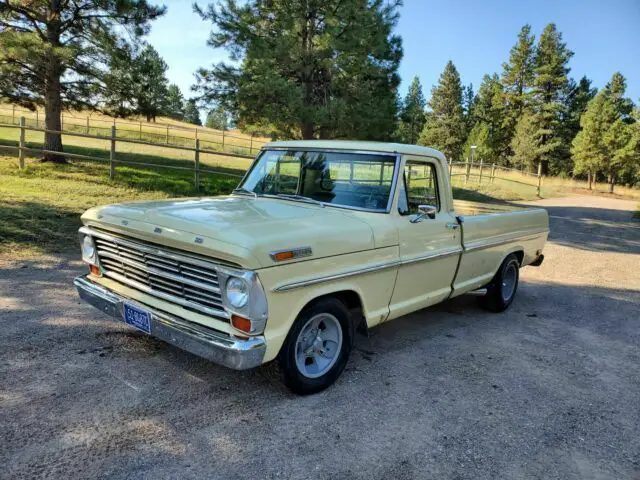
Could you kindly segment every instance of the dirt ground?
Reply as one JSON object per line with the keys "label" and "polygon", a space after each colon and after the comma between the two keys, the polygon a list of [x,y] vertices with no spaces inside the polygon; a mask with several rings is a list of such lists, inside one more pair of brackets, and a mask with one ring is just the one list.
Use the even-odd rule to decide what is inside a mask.
{"label": "dirt ground", "polygon": [[489,314],[477,308],[473,297],[459,298],[380,326],[370,338],[359,337],[348,368],[336,385],[321,394],[300,398],[289,393],[263,368],[248,372],[234,372],[212,364],[118,324],[78,300],[71,280],[86,269],[74,258],[40,259],[1,266],[0,280],[0,478],[232,478],[488,479],[493,478],[640,479],[640,222],[631,220],[634,202],[593,197],[576,197],[536,202],[549,210],[552,231],[542,268],[523,268],[519,293],[512,307],[504,314]]}

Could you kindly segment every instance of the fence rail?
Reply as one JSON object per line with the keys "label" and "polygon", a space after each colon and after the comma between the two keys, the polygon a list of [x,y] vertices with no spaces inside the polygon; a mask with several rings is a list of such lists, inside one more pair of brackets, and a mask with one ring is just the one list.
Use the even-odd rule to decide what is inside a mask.
{"label": "fence rail", "polygon": [[[490,165],[485,163],[482,159],[474,165],[473,160],[465,159],[467,161],[449,162],[449,177],[464,176],[464,184],[467,185],[472,177],[478,178],[478,184],[482,184],[483,177],[489,183],[494,183],[495,179],[530,186],[536,188],[536,194],[539,198],[541,194],[542,174],[542,166],[540,162],[538,165],[538,173],[532,173],[512,168],[500,166],[493,163]],[[525,177],[531,177],[535,179],[535,184],[525,182],[501,176],[496,175],[496,170],[511,172],[515,172]],[[454,167],[463,168],[463,173],[454,173]],[[472,173],[473,168],[477,169],[478,173]]]}
{"label": "fence rail", "polygon": [[[109,138],[112,125],[116,126],[119,138],[137,139],[141,141],[145,140],[155,144],[187,146],[196,139],[200,139],[202,143],[207,145],[212,149],[216,149],[230,153],[251,155],[259,150],[266,141],[252,132],[249,136],[238,136],[227,130],[217,130],[206,128],[191,128],[183,126],[163,123],[135,122],[113,118],[96,118],[88,115],[84,117],[76,116],[66,113],[61,113],[61,130],[66,134],[73,132],[81,133]],[[0,105],[0,122],[7,124],[19,125],[20,118],[24,117],[27,124],[34,124],[36,128],[44,127],[44,116],[38,110],[32,111],[13,106],[9,108]]]}
{"label": "fence rail", "polygon": [[[117,130],[116,126],[111,126],[111,135],[107,137],[90,135],[82,133],[66,131],[59,131],[27,126],[25,118],[21,117],[18,125],[0,123],[0,128],[10,128],[19,129],[19,138],[18,145],[2,145],[2,149],[17,150],[19,159],[19,169],[25,169],[25,153],[54,154],[74,159],[102,162],[108,162],[110,178],[115,178],[117,165],[125,165],[139,167],[146,167],[193,172],[196,191],[200,189],[200,173],[209,173],[239,178],[243,176],[225,172],[201,166],[200,159],[201,154],[248,159],[253,159],[253,156],[222,152],[200,147],[200,139],[194,139],[194,146],[190,148],[176,145],[159,145],[155,143],[117,137]],[[25,131],[32,131],[103,140],[110,140],[109,158],[75,153],[54,151],[44,148],[34,148],[26,146]],[[166,164],[142,162],[135,162],[118,159],[116,155],[116,147],[118,143],[146,145],[171,149],[193,152],[193,166],[182,166]]]}

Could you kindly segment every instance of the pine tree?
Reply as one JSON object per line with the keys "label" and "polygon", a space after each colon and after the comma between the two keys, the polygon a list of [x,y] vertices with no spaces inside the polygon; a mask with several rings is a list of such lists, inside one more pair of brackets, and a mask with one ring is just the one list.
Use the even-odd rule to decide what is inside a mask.
{"label": "pine tree", "polygon": [[465,120],[466,130],[470,133],[473,128],[475,123],[474,114],[474,109],[477,99],[473,89],[473,84],[469,84],[463,91],[463,108]]}
{"label": "pine tree", "polygon": [[513,153],[513,161],[515,165],[528,171],[533,171],[535,163],[537,159],[537,152],[539,148],[538,138],[536,136],[536,123],[535,125],[533,114],[525,110],[518,120],[513,138],[511,140],[510,146]]}
{"label": "pine tree", "polygon": [[397,136],[400,143],[415,144],[425,124],[425,113],[426,103],[419,78],[415,76],[405,97],[401,110]]}
{"label": "pine tree", "polygon": [[184,110],[184,121],[190,123],[197,125],[202,125],[200,117],[200,113],[197,107],[195,99],[190,99],[185,103]]}
{"label": "pine tree", "polygon": [[568,152],[563,138],[561,121],[565,114],[565,106],[564,101],[569,83],[568,74],[570,70],[567,65],[573,54],[562,40],[562,35],[556,28],[555,24],[551,23],[546,26],[539,40],[535,55],[534,78],[532,93],[534,102],[534,122],[536,126],[536,141],[539,145],[536,158],[543,163],[543,173],[554,172],[565,170],[568,159]]}
{"label": "pine tree", "polygon": [[136,112],[145,116],[148,121],[155,121],[157,116],[161,114],[166,110],[168,94],[168,81],[166,74],[168,67],[165,61],[161,58],[159,54],[151,45],[147,45],[138,56],[134,59],[134,71],[133,75],[135,87],[135,92],[134,97],[136,104]]}
{"label": "pine tree", "polygon": [[102,110],[106,113],[115,117],[125,118],[131,115],[135,111],[136,107],[134,95],[137,87],[134,78],[134,46],[125,43],[121,48],[114,50],[110,56],[108,67],[108,71],[103,78],[104,83],[101,94],[103,107]]}
{"label": "pine tree", "polygon": [[[562,122],[563,141],[564,145],[570,145],[580,130],[580,120],[587,108],[588,104],[598,91],[591,86],[591,81],[584,75],[577,84],[572,78],[569,82],[568,94],[565,100],[565,113]],[[572,171],[573,167],[571,159],[559,173],[568,174]]]}
{"label": "pine tree", "polygon": [[184,105],[185,101],[183,96],[178,86],[174,84],[170,84],[167,89],[167,95],[165,105],[165,114],[169,117],[178,120],[182,120],[184,117]]}
{"label": "pine tree", "polygon": [[218,106],[208,112],[205,123],[206,127],[215,129],[220,130],[227,130],[229,122],[229,117],[222,107]]}
{"label": "pine tree", "polygon": [[215,48],[227,47],[238,66],[223,63],[198,71],[196,88],[201,100],[221,105],[236,118],[240,127],[258,126],[264,131],[291,138],[356,138],[386,140],[392,136],[396,128],[398,101],[396,91],[399,84],[398,67],[402,55],[401,38],[393,33],[401,0],[248,0],[244,2],[222,0],[204,9],[195,6],[203,19],[211,21],[215,25],[208,43]]}
{"label": "pine tree", "polygon": [[466,135],[466,129],[462,101],[462,87],[459,74],[453,63],[449,61],[439,79],[438,85],[433,87],[431,93],[431,98],[428,104],[431,109],[431,113],[419,139],[420,144],[440,149],[451,161],[459,161],[462,156]]}
{"label": "pine tree", "polygon": [[[509,143],[503,124],[506,113],[506,108],[504,102],[504,91],[497,74],[484,76],[474,102],[473,111],[474,131],[469,136],[474,137],[481,132],[486,132],[486,140],[484,141],[483,158],[488,161],[506,165]],[[479,144],[480,140],[472,140],[465,149],[465,155],[469,156],[469,145],[476,144],[480,148]]]}
{"label": "pine tree", "polygon": [[531,88],[534,82],[534,74],[536,51],[534,43],[536,38],[531,32],[531,26],[527,23],[520,30],[516,44],[511,48],[509,61],[503,64],[503,71],[501,80],[504,90],[504,98],[506,109],[503,125],[506,131],[508,142],[514,136],[517,123],[530,103]]}
{"label": "pine tree", "polygon": [[[127,0],[109,1],[85,0],[81,2],[56,0],[33,0],[29,1],[4,1],[0,3],[0,96],[31,109],[43,104],[45,111],[45,126],[47,130],[61,131],[61,113],[64,108],[94,107],[95,88],[102,83],[110,55],[118,46],[125,33],[136,38],[146,33],[150,22],[164,13],[165,8],[152,6],[145,0]],[[62,137],[57,133],[45,133],[44,148],[51,151],[63,152]],[[48,161],[65,162],[64,156],[48,152],[43,158]]]}

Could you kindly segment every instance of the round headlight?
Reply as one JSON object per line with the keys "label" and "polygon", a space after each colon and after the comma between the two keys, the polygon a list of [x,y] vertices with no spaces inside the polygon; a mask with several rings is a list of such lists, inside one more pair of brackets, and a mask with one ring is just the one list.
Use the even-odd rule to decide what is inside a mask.
{"label": "round headlight", "polygon": [[95,250],[95,246],[92,237],[88,236],[83,237],[82,246],[82,254],[84,258],[88,259],[92,259],[94,258]]}
{"label": "round headlight", "polygon": [[226,296],[228,301],[233,307],[240,308],[244,307],[247,303],[249,296],[249,291],[247,283],[243,279],[236,277],[230,277],[226,284]]}

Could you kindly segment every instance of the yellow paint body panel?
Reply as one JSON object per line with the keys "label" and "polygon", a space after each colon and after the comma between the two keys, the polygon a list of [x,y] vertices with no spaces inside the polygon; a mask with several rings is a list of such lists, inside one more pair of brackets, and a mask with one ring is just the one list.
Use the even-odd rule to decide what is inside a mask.
{"label": "yellow paint body panel", "polygon": [[[467,216],[459,229],[453,203],[444,155],[432,149],[415,146],[369,142],[320,141],[271,143],[264,148],[299,148],[393,153],[398,155],[401,172],[406,161],[432,163],[437,176],[440,208],[434,219],[425,218],[415,223],[409,222],[413,217],[398,214],[399,187],[395,189],[390,212],[376,213],[269,198],[238,196],[131,203],[91,209],[82,216],[83,224],[160,246],[165,246],[203,256],[224,265],[255,271],[265,292],[268,305],[268,320],[263,334],[267,344],[265,363],[276,357],[292,325],[305,306],[319,297],[346,291],[355,292],[360,299],[363,315],[369,327],[483,286],[493,277],[503,259],[511,252],[523,252],[523,265],[533,262],[544,246],[548,230],[548,218],[545,210],[523,210],[490,215]],[[177,316],[229,334],[237,333],[229,323],[191,311],[105,278],[95,279],[100,284],[121,294]],[[268,255],[274,251],[297,247],[311,247],[313,255],[277,263]]]}

